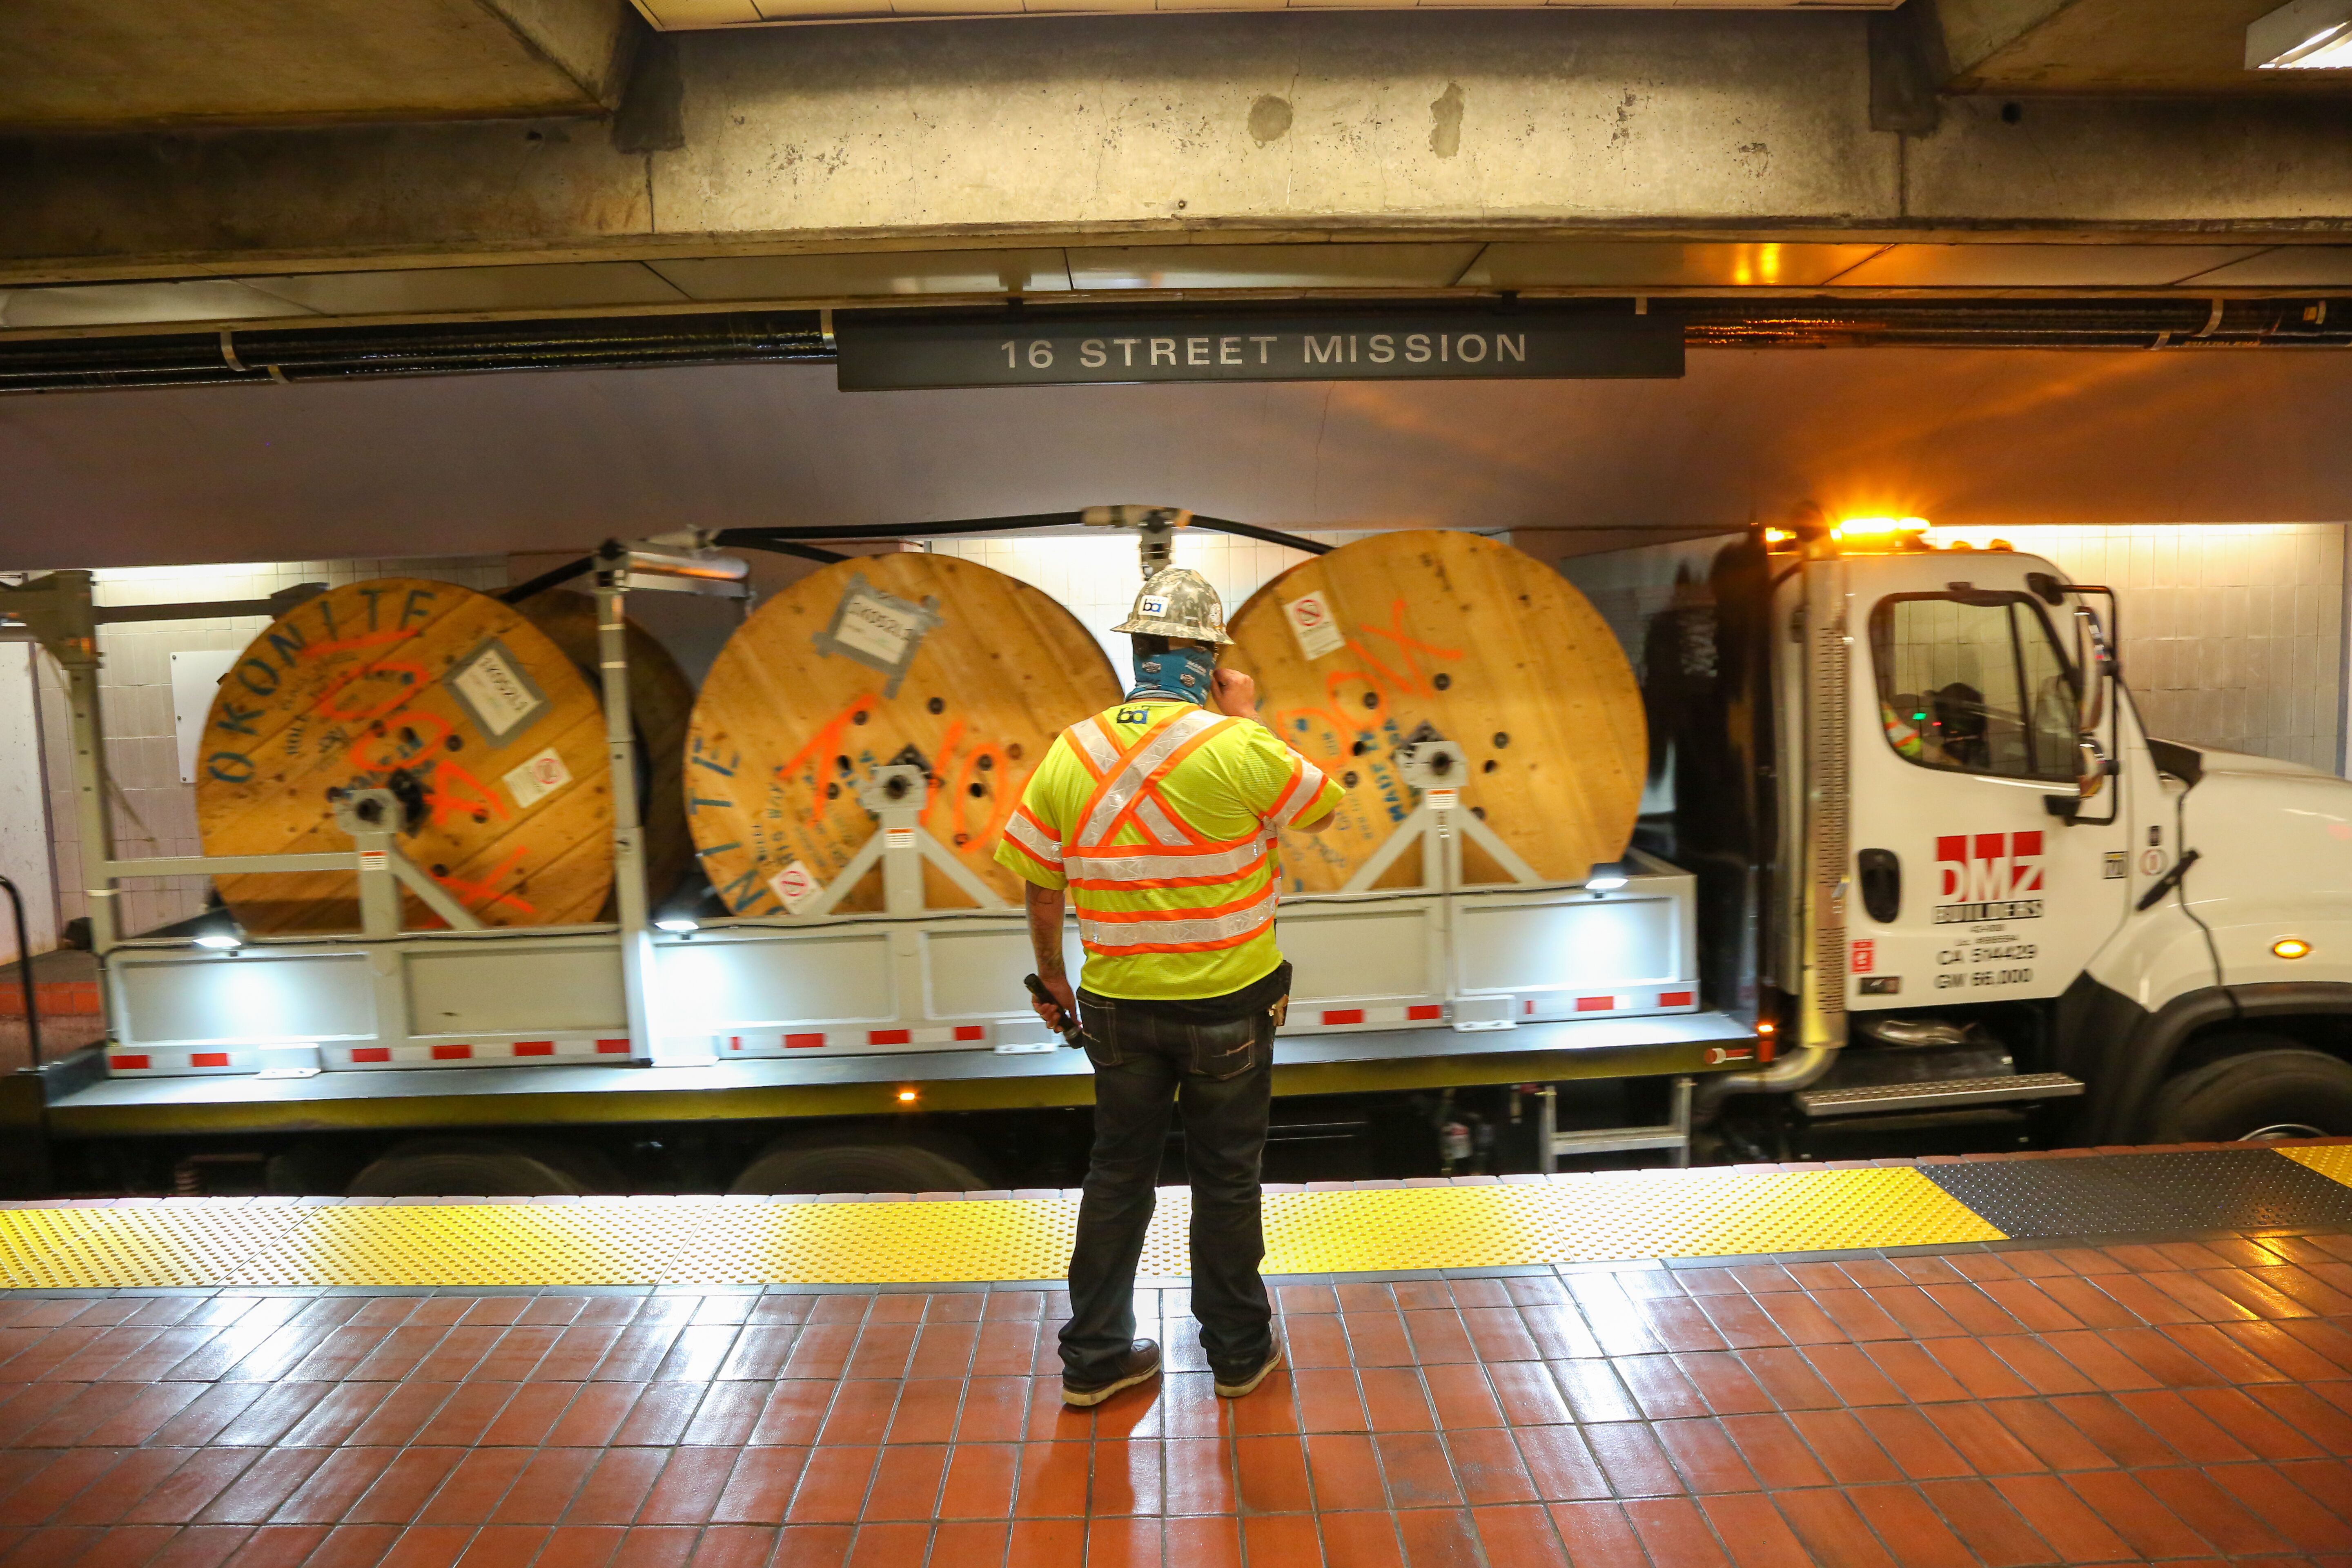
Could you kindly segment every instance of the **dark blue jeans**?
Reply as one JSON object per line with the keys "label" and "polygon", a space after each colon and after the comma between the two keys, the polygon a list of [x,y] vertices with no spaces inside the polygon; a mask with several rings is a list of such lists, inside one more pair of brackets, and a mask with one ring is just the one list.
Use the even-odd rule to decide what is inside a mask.
{"label": "dark blue jeans", "polygon": [[1133,1293],[1138,1263],[1155,1205],[1155,1186],[1172,1109],[1182,1120],[1192,1208],[1192,1308],[1211,1367],[1233,1382],[1255,1373],[1271,1349],[1271,1307],[1258,1269],[1264,1256],[1260,1181],[1269,1110],[1274,1021],[1265,1015],[1218,1024],[1188,1024],[1087,999],[1081,1005],[1095,1075],[1094,1141],[1069,1271],[1072,1316],[1058,1336],[1066,1375],[1083,1384],[1106,1381],[1135,1336]]}

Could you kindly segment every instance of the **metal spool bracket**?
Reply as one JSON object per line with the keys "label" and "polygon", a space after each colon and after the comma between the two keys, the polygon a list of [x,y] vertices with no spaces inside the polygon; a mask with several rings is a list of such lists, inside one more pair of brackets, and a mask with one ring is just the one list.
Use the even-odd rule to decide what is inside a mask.
{"label": "metal spool bracket", "polygon": [[1375,853],[1356,872],[1340,890],[1352,893],[1370,890],[1402,854],[1418,844],[1422,857],[1422,887],[1450,891],[1462,883],[1461,834],[1477,844],[1517,884],[1536,885],[1543,879],[1476,815],[1460,811],[1460,783],[1467,774],[1466,761],[1458,744],[1443,739],[1423,741],[1401,749],[1395,757],[1401,777],[1421,795],[1415,807]]}
{"label": "metal spool bracket", "polygon": [[923,769],[907,763],[882,766],[859,792],[859,802],[877,818],[877,828],[835,879],[808,912],[814,916],[828,915],[877,862],[882,865],[886,912],[895,916],[926,913],[921,867],[927,861],[982,910],[1003,910],[1011,907],[918,822],[928,799],[928,778]]}

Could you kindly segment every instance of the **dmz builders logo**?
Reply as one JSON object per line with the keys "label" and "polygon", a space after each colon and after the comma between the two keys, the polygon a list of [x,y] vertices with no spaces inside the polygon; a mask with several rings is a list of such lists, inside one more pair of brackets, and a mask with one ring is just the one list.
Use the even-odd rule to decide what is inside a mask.
{"label": "dmz builders logo", "polygon": [[2042,831],[1940,836],[1936,839],[1940,900],[1933,910],[1936,924],[1975,922],[2042,917],[2043,910],[2040,896],[2043,886]]}

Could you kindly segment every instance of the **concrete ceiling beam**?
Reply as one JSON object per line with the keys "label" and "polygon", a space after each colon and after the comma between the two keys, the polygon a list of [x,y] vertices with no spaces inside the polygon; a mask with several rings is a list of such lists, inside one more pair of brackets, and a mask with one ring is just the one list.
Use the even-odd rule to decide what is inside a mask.
{"label": "concrete ceiling beam", "polygon": [[792,29],[663,38],[642,59],[637,90],[612,118],[0,139],[0,285],[572,261],[649,261],[782,254],[1255,241],[1685,239],[1840,242],[2143,239],[2310,240],[2352,230],[2352,105],[2264,100],[1947,100],[1932,133],[1874,130],[1867,16],[1585,12],[1291,17],[1211,16]]}

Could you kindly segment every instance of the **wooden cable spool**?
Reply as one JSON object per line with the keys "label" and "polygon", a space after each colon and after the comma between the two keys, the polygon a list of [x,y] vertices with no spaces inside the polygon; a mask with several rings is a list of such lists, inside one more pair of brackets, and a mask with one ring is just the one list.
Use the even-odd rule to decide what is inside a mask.
{"label": "wooden cable spool", "polygon": [[[197,814],[205,854],[218,856],[350,850],[352,840],[334,825],[335,792],[388,788],[405,807],[400,847],[487,925],[531,926],[593,921],[605,903],[612,879],[612,816],[601,700],[564,652],[519,612],[488,596],[449,583],[391,577],[338,587],[291,610],[260,636],[222,681],[209,711],[198,760]],[[255,934],[356,931],[359,924],[355,873],[222,875],[215,885],[243,927]],[[423,930],[441,923],[412,896],[404,899],[406,925]]]}
{"label": "wooden cable spool", "polygon": [[[713,886],[734,913],[767,916],[804,910],[879,827],[857,795],[878,768],[900,763],[922,765],[930,781],[919,824],[1010,903],[1021,900],[1021,880],[992,858],[1003,824],[1058,732],[1116,702],[1122,691],[1100,647],[1068,611],[1034,587],[954,556],[899,552],[832,563],[774,595],[734,634],[713,666],[693,710],[687,765],[688,825]],[[932,908],[969,907],[971,901],[927,864],[925,895]],[[867,877],[836,909],[880,909],[879,875]]]}
{"label": "wooden cable spool", "polygon": [[[1546,880],[1575,881],[1624,853],[1635,822],[1646,768],[1646,727],[1633,671],[1611,631],[1587,600],[1551,568],[1502,543],[1464,531],[1409,531],[1371,536],[1292,568],[1251,596],[1229,625],[1236,644],[1224,661],[1256,679],[1262,715],[1276,732],[1348,790],[1332,827],[1318,837],[1291,833],[1283,839],[1285,884],[1293,891],[1336,891],[1375,853],[1418,802],[1397,771],[1396,752],[1421,738],[1443,738],[1462,747],[1461,800]],[[1465,843],[1465,877],[1474,882],[1508,879],[1474,843]],[[1382,882],[1417,882],[1420,860],[1409,853]]]}
{"label": "wooden cable spool", "polygon": [[[625,626],[630,710],[638,750],[638,811],[643,826],[647,894],[656,905],[679,884],[693,858],[693,847],[687,829],[683,789],[684,748],[695,697],[692,682],[665,646],[635,620],[628,620]],[[601,654],[594,596],[558,587],[531,596],[514,606],[568,656],[601,700]]]}

